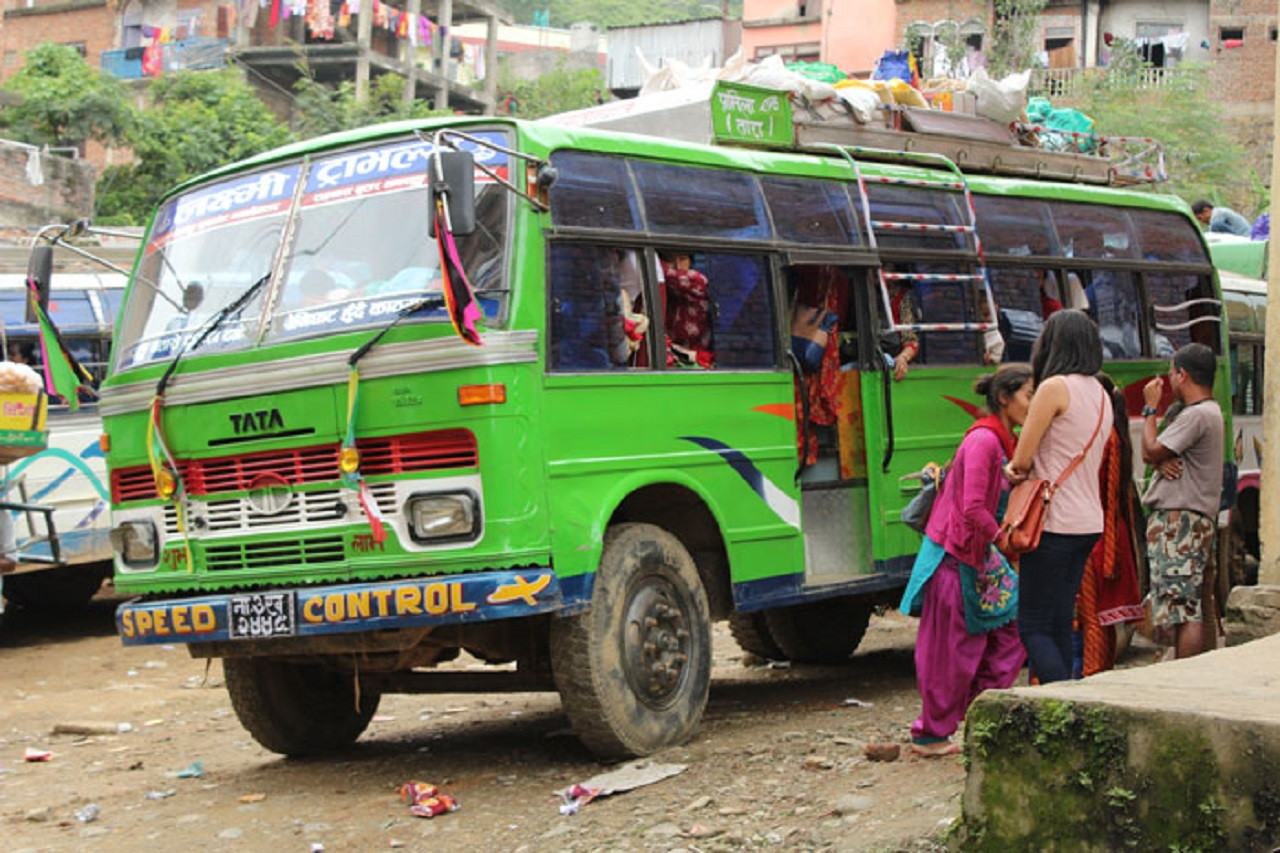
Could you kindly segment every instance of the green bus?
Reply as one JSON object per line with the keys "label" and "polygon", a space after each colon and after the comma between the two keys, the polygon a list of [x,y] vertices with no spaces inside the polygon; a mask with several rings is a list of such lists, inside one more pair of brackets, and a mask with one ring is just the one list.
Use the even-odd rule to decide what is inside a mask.
{"label": "green bus", "polygon": [[[118,322],[109,377],[101,388],[119,592],[137,597],[117,609],[117,628],[125,644],[186,643],[194,656],[222,658],[231,702],[244,727],[266,748],[287,755],[323,752],[358,738],[385,693],[556,689],[579,738],[600,756],[643,755],[689,737],[709,697],[711,623],[726,619],[742,648],[771,658],[838,663],[855,651],[875,607],[897,601],[920,541],[899,519],[925,462],[947,460],[978,409],[970,384],[993,357],[1024,360],[1043,320],[1042,289],[1061,281],[1063,302],[1081,298],[1101,326],[1111,373],[1139,407],[1142,382],[1165,371],[1173,348],[1194,338],[1223,351],[1217,284],[1201,235],[1184,204],[1169,196],[1107,187],[965,174],[945,160],[817,145],[799,151],[704,145],[514,120],[463,118],[386,124],[292,145],[219,170],[175,189],[153,215]],[[474,342],[442,253],[467,273],[479,322]],[[807,313],[824,328],[817,358],[798,357],[792,334]],[[918,353],[906,378],[895,382],[887,354],[914,338]],[[496,666],[492,672],[432,671],[464,651]],[[909,322],[899,309],[904,290],[918,308]]]}

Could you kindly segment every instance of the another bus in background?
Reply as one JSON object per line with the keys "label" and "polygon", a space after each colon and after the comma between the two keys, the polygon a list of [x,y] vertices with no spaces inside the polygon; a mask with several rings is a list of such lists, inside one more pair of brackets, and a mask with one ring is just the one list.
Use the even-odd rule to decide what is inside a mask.
{"label": "another bus in background", "polygon": [[[97,592],[111,571],[107,476],[100,441],[102,430],[94,394],[82,390],[77,411],[71,411],[67,403],[51,394],[48,421],[48,449],[3,467],[1,501],[45,507],[51,513],[8,510],[15,536],[10,555],[17,563],[16,570],[0,579],[3,600],[33,610],[53,610],[82,606]],[[94,375],[95,384],[103,378],[111,344],[113,324],[124,294],[126,276],[90,262],[81,262],[72,252],[60,251],[48,311],[73,356]],[[5,357],[29,363],[43,377],[43,355],[38,324],[28,321],[26,263],[30,248],[0,249],[0,336]],[[136,246],[92,250],[125,267],[131,265]]]}
{"label": "another bus in background", "polygon": [[[1260,557],[1259,518],[1261,463],[1264,444],[1262,428],[1265,329],[1267,302],[1267,282],[1219,269],[1219,275],[1228,327],[1228,341],[1231,372],[1232,422],[1231,450],[1239,471],[1237,499],[1231,514],[1232,550],[1230,557],[1230,585],[1256,585]],[[1218,260],[1216,246],[1211,243],[1215,264]]]}

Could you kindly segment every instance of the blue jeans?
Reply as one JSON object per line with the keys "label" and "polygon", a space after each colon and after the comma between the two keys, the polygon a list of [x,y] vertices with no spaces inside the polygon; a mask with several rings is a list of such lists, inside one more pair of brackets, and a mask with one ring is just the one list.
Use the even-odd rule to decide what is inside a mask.
{"label": "blue jeans", "polygon": [[1018,627],[1032,673],[1044,684],[1070,678],[1072,661],[1072,626],[1075,602],[1088,556],[1101,534],[1058,534],[1043,532],[1038,549],[1022,556],[1020,563]]}

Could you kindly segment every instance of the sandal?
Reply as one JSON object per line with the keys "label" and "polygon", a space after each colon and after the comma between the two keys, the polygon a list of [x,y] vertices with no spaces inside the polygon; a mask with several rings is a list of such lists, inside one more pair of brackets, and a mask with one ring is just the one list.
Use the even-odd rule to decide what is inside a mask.
{"label": "sandal", "polygon": [[910,747],[911,751],[916,755],[927,758],[934,758],[958,754],[962,751],[960,745],[947,740],[941,740],[927,743],[913,742]]}

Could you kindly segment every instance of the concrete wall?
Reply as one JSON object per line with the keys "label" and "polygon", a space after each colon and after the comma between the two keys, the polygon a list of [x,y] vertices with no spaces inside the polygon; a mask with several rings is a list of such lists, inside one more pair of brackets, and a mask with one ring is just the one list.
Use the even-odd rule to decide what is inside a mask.
{"label": "concrete wall", "polygon": [[0,227],[38,227],[56,221],[65,221],[91,215],[94,202],[95,169],[87,161],[40,153],[31,147],[0,140]]}

